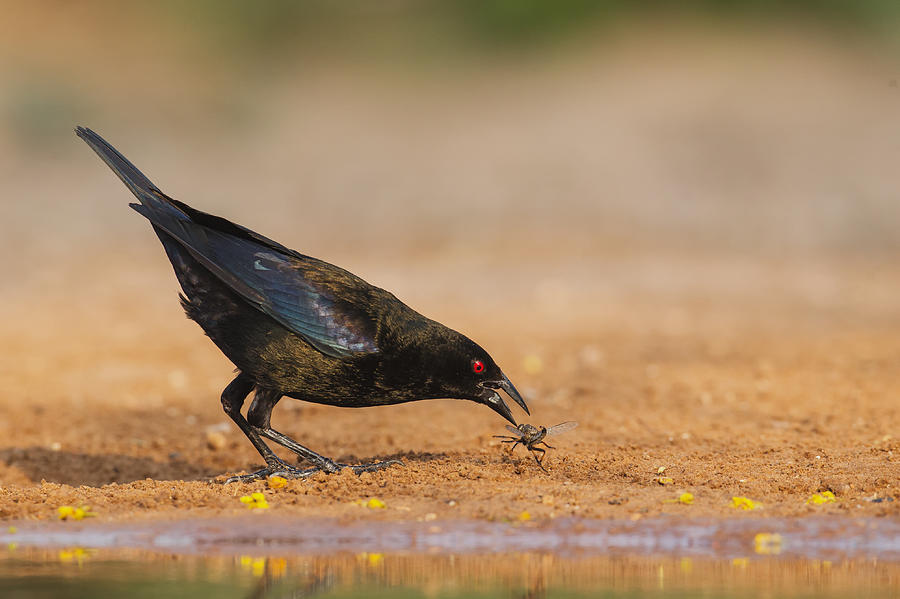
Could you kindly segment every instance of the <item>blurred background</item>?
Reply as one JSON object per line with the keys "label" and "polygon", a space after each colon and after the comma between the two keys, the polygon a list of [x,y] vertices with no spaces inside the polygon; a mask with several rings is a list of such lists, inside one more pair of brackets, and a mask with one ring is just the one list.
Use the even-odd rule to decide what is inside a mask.
{"label": "blurred background", "polygon": [[[169,374],[172,388],[196,391],[192,372],[209,372],[208,394],[221,390],[229,366],[178,312],[175,279],[149,226],[127,207],[128,191],[71,131],[75,125],[89,126],[108,139],[171,196],[239,222],[310,255],[332,261],[395,293],[413,307],[477,338],[522,377],[561,362],[599,367],[629,339],[668,339],[672,351],[691,350],[693,341],[713,353],[742,345],[745,332],[761,333],[773,348],[784,331],[827,338],[835,328],[884,331],[899,326],[897,253],[900,248],[900,4],[881,0],[775,2],[760,0],[666,2],[493,0],[368,2],[199,0],[147,2],[90,1],[3,2],[0,23],[0,241],[3,263],[0,375],[10,394],[54,387],[69,394],[157,379],[158,368],[139,364],[153,354],[177,356],[186,366]],[[668,350],[649,342],[633,351],[649,361]],[[69,374],[47,377],[49,367]]]}

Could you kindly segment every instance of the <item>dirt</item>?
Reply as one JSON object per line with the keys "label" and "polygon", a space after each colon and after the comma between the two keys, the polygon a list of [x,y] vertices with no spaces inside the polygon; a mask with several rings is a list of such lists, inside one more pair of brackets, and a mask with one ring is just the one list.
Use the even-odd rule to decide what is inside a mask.
{"label": "dirt", "polygon": [[[545,425],[576,419],[578,428],[552,440],[544,473],[521,447],[512,452],[491,435],[504,433],[504,422],[485,408],[466,401],[438,400],[391,407],[349,410],[285,400],[276,408],[273,425],[310,447],[345,462],[400,459],[405,466],[357,476],[349,471],[290,482],[275,490],[263,482],[223,485],[226,476],[262,466],[257,454],[221,411],[217,395],[229,380],[230,366],[194,324],[182,318],[163,268],[122,277],[126,264],[113,259],[25,288],[8,303],[3,325],[4,417],[0,424],[0,518],[54,520],[61,505],[90,506],[97,522],[239,515],[248,510],[238,497],[257,491],[265,494],[269,513],[295,517],[423,521],[453,519],[540,520],[571,516],[638,520],[662,515],[696,517],[837,515],[841,516],[900,516],[898,383],[899,321],[888,311],[877,311],[872,299],[892,294],[896,279],[861,277],[855,265],[829,264],[827,274],[842,278],[845,290],[810,306],[789,282],[816,272],[812,264],[772,271],[696,256],[670,262],[671,268],[694,273],[677,286],[640,297],[633,279],[646,257],[617,255],[614,266],[602,255],[595,263],[610,291],[574,293],[564,281],[517,306],[514,292],[480,300],[477,310],[433,296],[422,309],[467,332],[487,347],[528,399],[533,416],[516,413],[520,420]],[[428,272],[428,262],[405,265],[436,289],[445,273]],[[710,291],[701,283],[724,269],[733,272],[735,282]],[[733,496],[745,496],[760,505],[750,513],[732,507]],[[526,274],[510,269],[501,288],[516,290]],[[836,501],[818,505],[807,500],[820,491],[832,491]],[[449,273],[477,287],[481,276],[455,271],[450,260]],[[161,251],[127,258],[160,263]],[[384,509],[359,505],[372,497],[384,501]],[[693,494],[692,505],[677,501],[684,492]],[[506,258],[500,252],[490,260],[502,264]],[[376,277],[391,278],[383,266]]]}
{"label": "dirt", "polygon": [[[636,520],[665,516],[699,518],[841,516],[900,517],[900,277],[897,265],[898,213],[896,64],[884,54],[786,34],[670,33],[650,29],[548,60],[436,75],[329,68],[276,71],[250,86],[243,72],[212,78],[179,58],[153,78],[168,84],[147,86],[147,71],[91,60],[67,47],[48,46],[31,60],[56,66],[34,73],[72,73],[71,92],[91,110],[74,108],[49,125],[41,147],[2,116],[0,144],[3,172],[0,229],[0,519],[55,520],[59,506],[90,506],[95,523],[245,515],[244,494],[263,492],[271,515],[349,520],[545,520],[566,517]],[[98,129],[173,196],[246,225],[304,252],[336,263],[393,292],[425,314],[469,335],[488,350],[527,398],[533,417],[513,409],[519,421],[548,425],[575,419],[579,428],[551,440],[544,473],[521,447],[512,452],[495,438],[506,422],[483,406],[448,399],[353,411],[283,400],[274,411],[273,426],[315,450],[344,462],[399,459],[406,465],[358,477],[346,471],[269,489],[264,482],[224,485],[225,477],[261,467],[261,459],[222,411],[218,398],[233,368],[178,307],[176,282],[147,224],[127,208],[128,192],[70,131],[78,123]],[[246,113],[209,101],[245,92]],[[100,56],[110,57],[106,37],[83,37]],[[746,513],[733,507],[732,497],[748,497],[758,508]],[[827,490],[836,500],[819,505],[808,500]],[[382,510],[359,505],[372,497],[385,502]],[[138,52],[148,45],[124,44],[121,52]]]}

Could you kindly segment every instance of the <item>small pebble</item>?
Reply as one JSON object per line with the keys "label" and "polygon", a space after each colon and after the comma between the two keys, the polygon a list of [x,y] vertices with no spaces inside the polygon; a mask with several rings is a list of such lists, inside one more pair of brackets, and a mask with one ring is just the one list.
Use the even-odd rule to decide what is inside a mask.
{"label": "small pebble", "polygon": [[220,432],[214,431],[207,432],[206,439],[207,447],[211,450],[215,451],[223,449],[226,446],[227,442],[225,435]]}
{"label": "small pebble", "polygon": [[182,370],[174,370],[169,372],[168,376],[168,380],[173,389],[178,390],[182,390],[187,386],[188,378],[186,372]]}

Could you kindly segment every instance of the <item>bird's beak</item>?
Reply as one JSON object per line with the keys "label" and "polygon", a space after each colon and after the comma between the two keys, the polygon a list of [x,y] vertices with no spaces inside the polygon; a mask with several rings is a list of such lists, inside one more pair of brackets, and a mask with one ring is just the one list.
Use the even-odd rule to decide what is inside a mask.
{"label": "bird's beak", "polygon": [[494,389],[502,389],[530,416],[530,412],[523,398],[505,374],[503,374],[501,380],[481,383],[484,390],[481,396],[481,401],[514,425],[518,425],[509,408],[500,395]]}
{"label": "bird's beak", "polygon": [[521,395],[514,386],[507,376],[503,373],[499,386],[530,416],[530,412],[528,407]]}
{"label": "bird's beak", "polygon": [[500,395],[495,391],[489,388],[485,388],[481,398],[482,402],[515,426],[519,426],[513,417],[509,408]]}

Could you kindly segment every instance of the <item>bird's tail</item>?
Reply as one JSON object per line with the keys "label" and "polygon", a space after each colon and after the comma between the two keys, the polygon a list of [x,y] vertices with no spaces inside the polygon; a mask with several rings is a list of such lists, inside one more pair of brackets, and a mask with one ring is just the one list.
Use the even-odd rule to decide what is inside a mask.
{"label": "bird's tail", "polygon": [[78,126],[75,130],[76,134],[90,146],[95,152],[125,184],[145,208],[138,205],[132,204],[135,209],[144,214],[146,210],[157,211],[180,220],[189,219],[188,215],[173,204],[165,194],[136,167],[110,144],[91,129]]}

